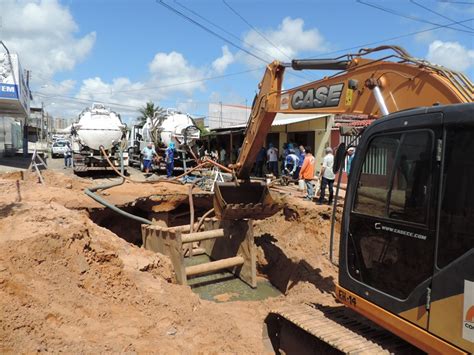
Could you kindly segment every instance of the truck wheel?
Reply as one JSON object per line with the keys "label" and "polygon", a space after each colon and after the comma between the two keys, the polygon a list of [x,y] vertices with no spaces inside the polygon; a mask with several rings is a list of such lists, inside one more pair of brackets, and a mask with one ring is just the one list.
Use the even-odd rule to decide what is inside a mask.
{"label": "truck wheel", "polygon": [[144,164],[142,159],[140,159],[140,171],[143,172],[145,171]]}

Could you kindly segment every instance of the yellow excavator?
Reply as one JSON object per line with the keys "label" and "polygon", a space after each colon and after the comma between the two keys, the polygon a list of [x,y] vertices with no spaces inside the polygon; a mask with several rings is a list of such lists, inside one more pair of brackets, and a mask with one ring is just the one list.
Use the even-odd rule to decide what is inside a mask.
{"label": "yellow excavator", "polygon": [[[335,292],[338,301],[373,323],[427,353],[474,353],[474,84],[462,74],[411,56],[404,49],[394,46],[382,46],[331,59],[293,60],[290,65],[276,61],[268,65],[252,107],[241,152],[233,167],[238,182],[217,184],[214,203],[216,215],[222,219],[265,218],[277,212],[281,206],[274,203],[264,183],[250,182],[250,173],[258,151],[264,145],[266,136],[277,113],[349,113],[365,114],[377,118],[360,136],[345,197],[341,229],[339,255],[339,279]],[[338,334],[338,324],[351,324],[351,317],[341,316],[330,329],[322,318],[331,318],[323,308],[308,305],[305,309],[288,306],[284,311],[275,311],[274,316],[325,342],[338,351],[352,353],[385,351],[391,347],[371,347],[372,339],[349,342],[346,333]],[[337,70],[336,74],[289,90],[282,90],[283,74],[287,66],[297,70]],[[339,167],[346,147],[341,146],[335,158],[335,167]],[[356,340],[366,325],[362,324],[351,333]]]}

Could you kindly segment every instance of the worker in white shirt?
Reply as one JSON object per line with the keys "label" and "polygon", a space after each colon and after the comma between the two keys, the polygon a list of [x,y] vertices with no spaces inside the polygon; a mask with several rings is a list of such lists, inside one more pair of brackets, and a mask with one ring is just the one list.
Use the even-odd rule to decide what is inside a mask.
{"label": "worker in white shirt", "polygon": [[323,205],[324,200],[326,185],[329,189],[329,193],[328,204],[332,204],[333,198],[333,186],[335,178],[335,175],[333,171],[334,159],[333,152],[332,148],[328,147],[325,150],[326,155],[323,159],[322,169],[320,174],[321,184],[320,195],[318,203]]}

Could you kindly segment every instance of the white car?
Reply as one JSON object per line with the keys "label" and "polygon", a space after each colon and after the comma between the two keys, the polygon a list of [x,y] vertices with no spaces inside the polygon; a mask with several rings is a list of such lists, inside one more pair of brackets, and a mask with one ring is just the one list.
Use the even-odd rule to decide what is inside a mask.
{"label": "white car", "polygon": [[58,156],[64,156],[65,152],[67,151],[68,147],[67,148],[68,141],[55,141],[52,145],[52,158],[54,158]]}

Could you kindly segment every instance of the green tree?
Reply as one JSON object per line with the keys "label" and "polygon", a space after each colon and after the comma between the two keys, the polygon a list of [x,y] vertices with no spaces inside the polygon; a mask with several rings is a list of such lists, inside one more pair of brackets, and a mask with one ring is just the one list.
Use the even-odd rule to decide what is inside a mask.
{"label": "green tree", "polygon": [[197,123],[197,127],[200,129],[201,133],[201,137],[204,137],[210,135],[211,133],[205,126],[203,121],[201,121]]}
{"label": "green tree", "polygon": [[163,116],[166,111],[167,110],[157,104],[156,106],[152,101],[148,101],[145,106],[140,108],[139,110],[140,116],[137,117],[137,121],[143,125],[146,121],[148,117],[152,118],[156,116],[161,116],[162,114]]}

